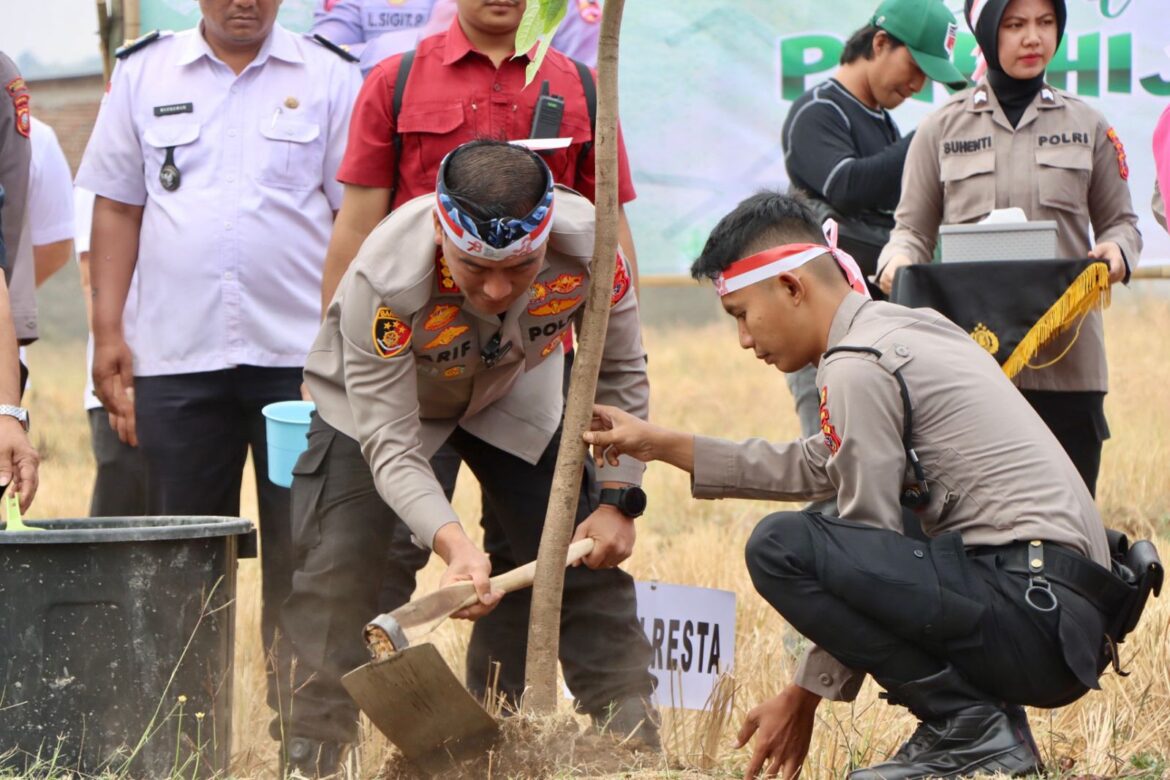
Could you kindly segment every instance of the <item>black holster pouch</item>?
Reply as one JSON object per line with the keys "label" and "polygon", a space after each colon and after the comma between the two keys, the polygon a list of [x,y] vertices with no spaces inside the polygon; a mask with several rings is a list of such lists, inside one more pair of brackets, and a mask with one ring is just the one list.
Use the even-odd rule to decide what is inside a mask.
{"label": "black holster pouch", "polygon": [[1156,597],[1160,594],[1164,577],[1164,569],[1155,546],[1149,540],[1139,540],[1131,545],[1125,534],[1108,528],[1107,537],[1111,556],[1113,573],[1126,584],[1129,593],[1108,616],[1108,634],[1113,641],[1119,643],[1136,627],[1152,593]]}

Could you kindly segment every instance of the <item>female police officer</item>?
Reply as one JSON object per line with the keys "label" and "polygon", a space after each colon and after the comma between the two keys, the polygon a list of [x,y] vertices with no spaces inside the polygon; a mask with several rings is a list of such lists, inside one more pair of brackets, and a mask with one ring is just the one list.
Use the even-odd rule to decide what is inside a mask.
{"label": "female police officer", "polygon": [[[922,123],[909,150],[895,228],[878,262],[880,284],[887,293],[899,266],[930,261],[939,224],[977,222],[995,208],[1021,206],[1030,219],[1057,221],[1060,257],[1093,257],[1108,262],[1111,282],[1125,281],[1138,260],[1141,242],[1126,180],[1128,172],[1120,139],[1101,114],[1077,98],[1044,83],[1044,73],[1059,44],[1068,15],[1064,0],[966,0],[965,13],[988,65],[987,77],[972,88],[958,93]],[[1027,368],[1013,380],[1060,441],[1090,489],[1095,491],[1102,441],[1109,436],[1103,409],[1107,375],[1100,312],[1091,312],[1080,326],[1057,338],[1036,357],[1037,368]],[[1090,245],[1090,224],[1097,244]]]}

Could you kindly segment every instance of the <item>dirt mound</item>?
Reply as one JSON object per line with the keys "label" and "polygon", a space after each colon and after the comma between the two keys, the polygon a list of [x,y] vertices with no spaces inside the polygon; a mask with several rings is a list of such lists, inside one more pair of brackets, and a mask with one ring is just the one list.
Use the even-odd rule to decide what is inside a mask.
{"label": "dirt mound", "polygon": [[[446,780],[482,780],[487,777],[513,778],[517,780],[542,780],[551,776],[566,777],[585,777],[623,773],[655,768],[667,768],[663,754],[651,751],[638,739],[620,741],[612,736],[584,729],[571,716],[540,718],[519,715],[501,720],[500,737],[494,749],[479,757],[465,762],[436,777]],[[429,776],[418,770],[396,749],[381,769],[377,780],[421,780]]]}

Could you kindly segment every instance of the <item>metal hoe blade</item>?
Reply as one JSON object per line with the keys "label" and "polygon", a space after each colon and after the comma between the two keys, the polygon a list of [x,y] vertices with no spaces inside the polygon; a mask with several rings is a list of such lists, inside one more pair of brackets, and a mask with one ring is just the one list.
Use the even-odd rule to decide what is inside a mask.
{"label": "metal hoe blade", "polygon": [[418,768],[431,773],[441,772],[461,760],[482,754],[494,744],[499,734],[498,724],[460,683],[432,644],[420,644],[397,652],[387,659],[366,664],[344,676],[341,681],[352,698],[380,731]]}

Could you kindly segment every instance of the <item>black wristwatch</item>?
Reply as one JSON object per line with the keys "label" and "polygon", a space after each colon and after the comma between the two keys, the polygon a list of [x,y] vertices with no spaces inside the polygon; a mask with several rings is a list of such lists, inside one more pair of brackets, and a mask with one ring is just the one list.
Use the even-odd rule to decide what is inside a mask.
{"label": "black wristwatch", "polygon": [[600,504],[613,506],[630,519],[635,519],[643,514],[647,506],[647,495],[643,489],[634,485],[621,488],[603,488],[600,492]]}

